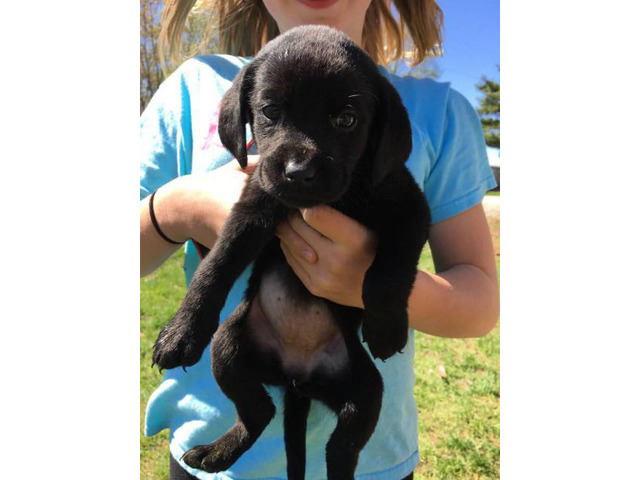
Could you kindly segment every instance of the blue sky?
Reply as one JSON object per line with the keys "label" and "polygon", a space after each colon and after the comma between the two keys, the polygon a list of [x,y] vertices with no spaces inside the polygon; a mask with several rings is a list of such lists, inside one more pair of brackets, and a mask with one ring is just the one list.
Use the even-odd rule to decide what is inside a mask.
{"label": "blue sky", "polygon": [[479,105],[480,92],[474,86],[480,82],[483,75],[492,80],[500,81],[499,71],[496,66],[500,63],[500,0],[439,0],[438,3],[444,12],[444,56],[434,60],[440,71],[439,80],[451,82],[452,86],[463,94],[475,107]]}

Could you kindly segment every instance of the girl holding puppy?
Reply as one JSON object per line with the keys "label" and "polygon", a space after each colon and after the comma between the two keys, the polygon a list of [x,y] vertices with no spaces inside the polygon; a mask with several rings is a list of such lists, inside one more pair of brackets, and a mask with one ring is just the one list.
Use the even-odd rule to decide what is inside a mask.
{"label": "girl holding puppy", "polygon": [[[211,248],[258,158],[251,157],[248,169],[242,171],[221,144],[217,132],[219,102],[235,75],[270,38],[301,24],[324,24],[345,32],[381,66],[403,55],[409,35],[413,42],[413,60],[418,63],[441,44],[442,13],[434,0],[394,0],[401,22],[392,17],[388,0],[213,0],[204,6],[211,9],[211,34],[217,34],[220,50],[227,55],[203,55],[187,61],[163,83],[141,117],[141,274],[151,273],[186,241],[185,272],[189,282],[198,264],[198,255],[191,239]],[[410,477],[418,462],[417,411],[413,395],[414,329],[428,334],[449,337],[470,337],[488,334],[498,318],[497,275],[488,226],[481,203],[484,193],[496,185],[488,164],[481,126],[473,107],[447,83],[398,77],[382,71],[400,93],[412,123],[413,147],[407,166],[424,191],[433,214],[429,240],[437,273],[418,272],[409,303],[410,336],[403,354],[375,364],[382,374],[385,390],[378,426],[360,456],[355,477],[365,479],[397,480]],[[235,420],[235,407],[218,388],[211,374],[208,350],[186,373],[180,368],[165,372],[164,381],[149,400],[145,428],[148,436],[170,428],[171,480],[190,478],[258,479],[287,478],[281,417],[273,420],[256,442],[226,473],[215,476],[178,463],[182,454],[194,446],[212,442],[224,433]],[[365,274],[376,254],[376,237],[367,228],[327,206],[299,211],[280,226],[277,233],[288,262],[311,293],[340,304],[362,308],[362,287]],[[307,477],[313,479],[326,478],[324,448],[335,425],[335,415],[319,402],[313,402],[307,425]],[[163,54],[176,58],[184,23],[195,0],[172,0],[165,2],[161,40]],[[235,309],[245,290],[248,272],[235,283],[220,317],[222,321]],[[282,392],[276,388],[267,388],[278,409],[277,417],[282,414]]]}

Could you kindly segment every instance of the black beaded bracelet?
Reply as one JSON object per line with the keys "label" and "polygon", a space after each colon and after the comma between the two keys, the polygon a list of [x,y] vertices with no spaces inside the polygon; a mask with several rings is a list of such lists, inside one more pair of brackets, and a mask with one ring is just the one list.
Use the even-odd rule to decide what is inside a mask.
{"label": "black beaded bracelet", "polygon": [[163,233],[158,223],[154,212],[153,203],[154,197],[157,191],[154,191],[151,195],[149,203],[149,211],[151,220],[154,227],[157,233],[166,241],[172,244],[181,245],[185,242],[177,242],[172,240]]}

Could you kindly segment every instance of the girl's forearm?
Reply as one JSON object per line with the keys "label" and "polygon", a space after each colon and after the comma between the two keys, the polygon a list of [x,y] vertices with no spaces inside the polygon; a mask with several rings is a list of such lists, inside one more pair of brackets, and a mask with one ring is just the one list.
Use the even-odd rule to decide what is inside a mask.
{"label": "girl's forearm", "polygon": [[[154,211],[163,233],[171,239],[181,242],[192,239],[208,248],[212,248],[233,206],[239,198],[248,178],[258,164],[259,156],[251,155],[248,159],[248,165],[243,171],[235,161],[210,172],[179,176],[158,189],[154,202]],[[148,199],[141,201],[141,253],[141,276],[149,274],[163,263],[178,247],[163,240],[155,230],[149,216]]]}
{"label": "girl's forearm", "polygon": [[409,323],[411,327],[424,333],[436,336],[458,338],[483,336],[490,332],[497,321],[499,314],[498,286],[481,268],[471,265],[461,264],[434,275],[419,270],[409,301]]}

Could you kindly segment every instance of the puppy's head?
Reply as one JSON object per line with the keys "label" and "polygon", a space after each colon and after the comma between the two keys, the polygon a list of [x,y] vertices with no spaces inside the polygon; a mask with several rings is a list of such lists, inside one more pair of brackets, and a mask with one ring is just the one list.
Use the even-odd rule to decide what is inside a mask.
{"label": "puppy's head", "polygon": [[249,123],[261,158],[255,173],[263,189],[292,208],[308,207],[336,201],[346,192],[356,171],[376,185],[392,170],[404,164],[411,150],[411,134],[409,120],[398,93],[380,73],[374,62],[344,34],[328,27],[306,26],[293,29],[278,37],[263,48],[255,60],[241,70],[222,100],[219,131],[222,142],[244,169],[247,159],[245,127]]}

